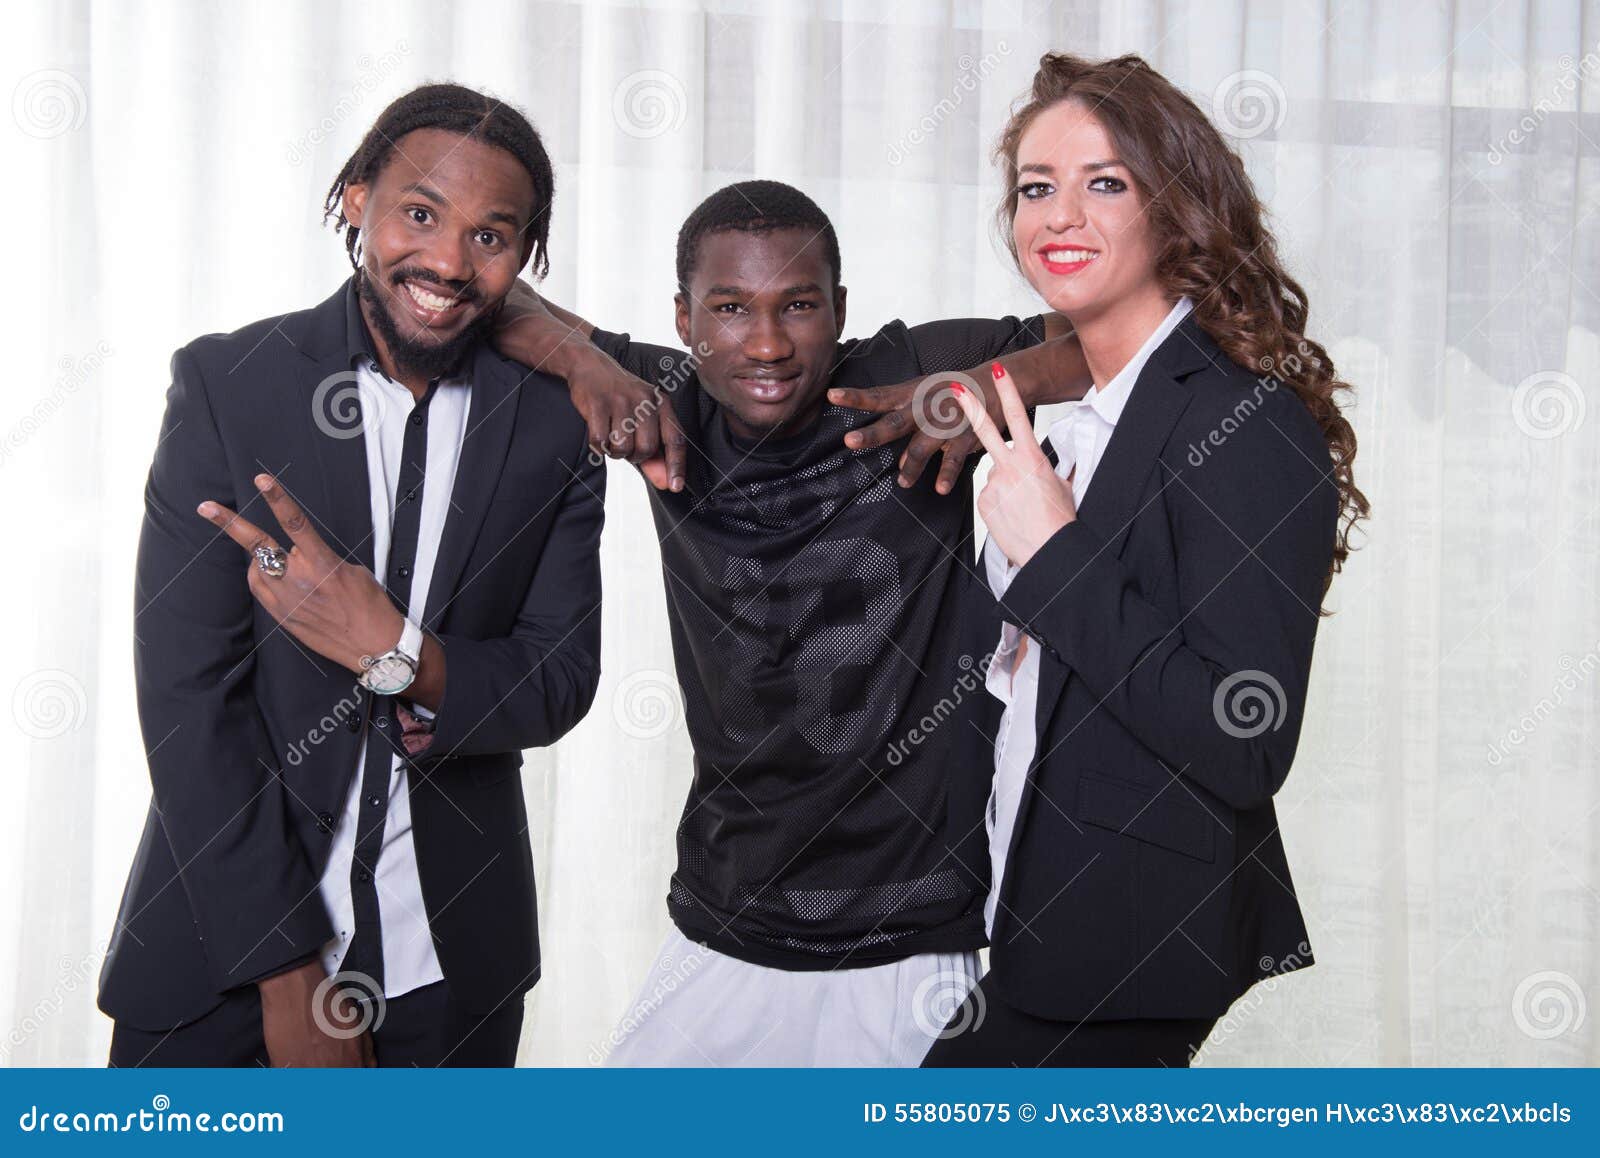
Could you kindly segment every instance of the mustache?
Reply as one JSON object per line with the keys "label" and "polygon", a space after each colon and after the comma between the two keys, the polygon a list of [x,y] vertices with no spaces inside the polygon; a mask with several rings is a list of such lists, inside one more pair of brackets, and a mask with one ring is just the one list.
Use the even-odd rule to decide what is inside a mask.
{"label": "mustache", "polygon": [[456,282],[448,281],[425,269],[400,269],[391,274],[391,282],[397,289],[403,282],[411,281],[429,284],[438,287],[440,291],[466,304],[476,303],[480,298],[469,282]]}

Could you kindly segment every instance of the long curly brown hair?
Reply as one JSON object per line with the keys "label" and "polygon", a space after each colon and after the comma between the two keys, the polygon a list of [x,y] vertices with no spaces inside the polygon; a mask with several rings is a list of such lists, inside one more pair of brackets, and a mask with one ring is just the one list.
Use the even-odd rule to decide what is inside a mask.
{"label": "long curly brown hair", "polygon": [[1341,504],[1329,583],[1348,557],[1353,526],[1369,514],[1369,502],[1352,479],[1357,438],[1334,397],[1351,386],[1338,378],[1325,348],[1305,336],[1308,307],[1304,289],[1285,271],[1243,162],[1195,103],[1136,54],[1097,62],[1066,54],[1043,55],[1030,92],[1014,110],[994,151],[1005,181],[996,222],[1013,259],[1018,257],[1011,228],[1017,205],[1018,147],[1031,122],[1043,111],[1067,99],[1083,104],[1105,128],[1145,199],[1155,245],[1157,278],[1171,297],[1188,296],[1195,304],[1195,319],[1233,361],[1254,373],[1269,372],[1292,387],[1317,421],[1327,441]]}

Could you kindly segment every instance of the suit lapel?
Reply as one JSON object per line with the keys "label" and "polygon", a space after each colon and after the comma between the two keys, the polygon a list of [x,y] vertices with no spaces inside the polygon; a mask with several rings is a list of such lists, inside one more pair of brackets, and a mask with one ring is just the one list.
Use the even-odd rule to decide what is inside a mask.
{"label": "suit lapel", "polygon": [[423,626],[436,631],[460,581],[502,473],[516,424],[520,382],[516,367],[497,356],[485,345],[474,355],[471,405],[448,513],[430,585]]}
{"label": "suit lapel", "polygon": [[[1106,542],[1106,549],[1114,558],[1121,555],[1133,523],[1147,501],[1145,485],[1174,426],[1190,401],[1190,393],[1180,379],[1220,354],[1190,314],[1162,344],[1142,369],[1094,473],[1092,484],[1077,515]],[[1036,721],[1039,737],[1046,737],[1071,669],[1063,662],[1041,662]],[[1053,449],[1046,452],[1055,461]]]}
{"label": "suit lapel", "polygon": [[346,338],[346,302],[348,283],[309,314],[302,334],[289,336],[309,359],[299,373],[299,403],[318,463],[323,492],[319,496],[305,496],[304,504],[328,545],[345,557],[374,570],[370,495],[365,429],[356,376]]}

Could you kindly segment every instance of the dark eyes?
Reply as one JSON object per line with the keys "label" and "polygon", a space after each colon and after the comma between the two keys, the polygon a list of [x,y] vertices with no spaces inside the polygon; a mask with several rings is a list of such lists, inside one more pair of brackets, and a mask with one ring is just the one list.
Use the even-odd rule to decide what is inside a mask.
{"label": "dark eyes", "polygon": [[[434,223],[434,217],[431,210],[421,205],[406,206],[404,211],[417,226],[426,226]],[[479,244],[488,249],[498,249],[504,245],[504,240],[499,234],[491,230],[478,230],[473,237]]]}
{"label": "dark eyes", "polygon": [[[711,308],[713,313],[722,314],[729,314],[741,312],[746,308],[741,303],[726,302]],[[817,309],[816,303],[804,300],[797,300],[787,304],[784,308],[787,310],[810,311]]]}
{"label": "dark eyes", "polygon": [[[1048,196],[1056,190],[1049,182],[1036,181],[1020,184],[1015,191],[1016,195],[1027,201],[1035,201]],[[1092,179],[1087,187],[1093,191],[1106,194],[1120,194],[1128,189],[1127,183],[1119,178],[1107,175],[1103,175]]]}

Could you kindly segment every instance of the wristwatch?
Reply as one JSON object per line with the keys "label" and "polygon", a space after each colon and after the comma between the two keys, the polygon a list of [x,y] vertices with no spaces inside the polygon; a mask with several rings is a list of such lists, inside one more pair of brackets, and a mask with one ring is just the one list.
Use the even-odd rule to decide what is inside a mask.
{"label": "wristwatch", "polygon": [[362,669],[357,681],[367,689],[381,695],[396,695],[408,688],[415,678],[418,667],[423,637],[421,625],[408,618],[405,622],[401,637],[396,647],[379,656],[361,656]]}

